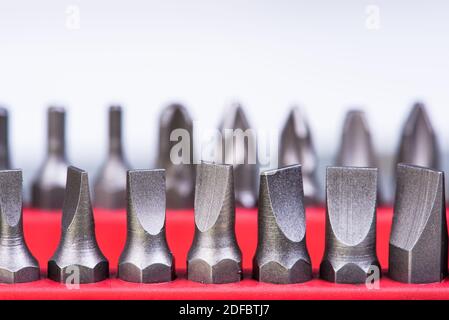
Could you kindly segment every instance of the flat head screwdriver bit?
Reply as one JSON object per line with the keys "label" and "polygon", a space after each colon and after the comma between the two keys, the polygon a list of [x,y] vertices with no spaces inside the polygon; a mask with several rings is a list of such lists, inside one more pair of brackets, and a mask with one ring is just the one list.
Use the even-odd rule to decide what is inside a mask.
{"label": "flat head screwdriver bit", "polygon": [[448,274],[448,239],[446,218],[444,173],[427,168],[403,164],[398,164],[397,169],[397,186],[393,220],[389,249],[389,276],[394,280],[407,283],[424,283],[441,282]]}
{"label": "flat head screwdriver bit", "polygon": [[313,143],[312,135],[309,125],[305,116],[298,107],[293,107],[282,130],[280,142],[280,149],[279,153],[280,159],[280,166],[283,167],[298,164],[302,165],[302,177],[304,188],[304,197],[306,205],[316,205],[320,203],[320,189],[316,174],[318,162],[317,155]]}
{"label": "flat head screwdriver bit", "polygon": [[187,258],[187,267],[188,279],[197,282],[212,284],[219,284],[237,282],[242,279],[242,255],[236,240],[235,229],[235,214],[233,172],[232,166],[208,163],[202,162],[197,168],[195,199],[195,236]]}
{"label": "flat head screwdriver bit", "polygon": [[155,170],[136,170],[128,171],[127,178],[127,196],[128,200],[127,213],[127,239],[126,244],[119,261],[118,270],[118,277],[123,280],[131,282],[144,283],[152,283],[167,282],[173,280],[175,276],[174,259],[167,244],[165,228],[166,203],[165,186],[165,170],[161,169]]}
{"label": "flat head screwdriver bit", "polygon": [[258,219],[258,244],[253,263],[253,275],[258,281],[281,284],[301,283],[312,279],[312,267],[306,244],[306,227],[301,168],[300,164],[275,170],[266,171],[261,174]]}
{"label": "flat head screwdriver bit", "polygon": [[[159,137],[158,168],[166,168],[167,207],[175,209],[193,208],[194,202],[195,168],[193,164],[193,122],[186,108],[180,104],[171,104],[162,111],[159,121]],[[180,143],[181,139],[189,138],[189,150],[182,149],[182,152],[175,152],[176,156],[181,159],[171,159],[172,150],[177,150],[177,145]],[[172,137],[180,140],[172,141]]]}
{"label": "flat head screwdriver bit", "polygon": [[95,231],[94,219],[91,202],[87,172],[72,166],[67,169],[67,183],[62,215],[62,230],[61,239],[57,249],[53,256],[48,262],[48,278],[58,282],[65,283],[69,281],[73,281],[80,284],[97,282],[108,278],[109,274],[109,263],[101,251],[96,240]]}
{"label": "flat head screwdriver bit", "polygon": [[6,108],[0,107],[0,170],[9,169],[11,168],[10,155],[9,149],[8,126],[8,111]]}
{"label": "flat head screwdriver bit", "polygon": [[109,150],[107,158],[103,165],[95,182],[94,191],[94,202],[96,207],[107,209],[121,209],[126,207],[126,174],[129,166],[124,156],[122,144],[122,108],[119,106],[111,106],[109,109]]}
{"label": "flat head screwdriver bit", "polygon": [[18,283],[29,282],[39,280],[40,276],[40,272],[38,263],[29,250],[25,241],[23,232],[22,207],[22,170],[1,170],[0,173],[0,283]]}
{"label": "flat head screwdriver bit", "polygon": [[397,160],[397,163],[403,163],[436,169],[440,169],[440,151],[436,135],[433,128],[424,104],[420,103],[416,103],[413,107],[411,112],[403,128]]}
{"label": "flat head screwdriver bit", "polygon": [[325,253],[320,268],[320,278],[337,283],[365,283],[369,275],[377,270],[380,274],[380,266],[376,254],[376,208],[377,168],[341,167],[328,167],[326,179],[326,220],[325,243]]}
{"label": "flat head screwdriver bit", "polygon": [[48,141],[47,144],[47,155],[45,160],[32,184],[32,204],[34,208],[47,209],[61,209],[63,205],[66,181],[68,163],[66,155],[65,130],[65,109],[60,107],[50,107],[47,112]]}
{"label": "flat head screwdriver bit", "polygon": [[257,206],[257,187],[258,179],[257,150],[256,137],[254,132],[250,126],[244,111],[242,107],[238,104],[234,104],[227,110],[220,126],[220,131],[223,138],[222,145],[224,164],[232,165],[234,169],[235,185],[235,193],[236,205],[247,208],[251,208]]}

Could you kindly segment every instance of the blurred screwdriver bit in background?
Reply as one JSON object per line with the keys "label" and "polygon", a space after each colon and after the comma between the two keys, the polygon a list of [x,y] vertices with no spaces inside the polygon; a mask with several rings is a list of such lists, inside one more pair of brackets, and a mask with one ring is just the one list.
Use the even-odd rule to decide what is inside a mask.
{"label": "blurred screwdriver bit in background", "polygon": [[8,126],[8,111],[6,108],[0,107],[0,170],[6,169],[10,169],[11,167],[9,147]]}

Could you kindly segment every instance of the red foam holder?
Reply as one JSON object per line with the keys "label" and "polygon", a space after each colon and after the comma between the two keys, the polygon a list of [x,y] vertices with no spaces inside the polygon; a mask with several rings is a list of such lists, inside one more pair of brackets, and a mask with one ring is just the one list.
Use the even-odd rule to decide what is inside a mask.
{"label": "red foam holder", "polygon": [[[96,232],[99,245],[109,260],[111,269],[111,279],[97,283],[80,285],[78,288],[54,282],[45,277],[47,262],[57,247],[60,236],[61,217],[60,213],[45,212],[29,209],[24,209],[24,230],[28,246],[40,263],[42,270],[42,279],[35,282],[14,285],[0,284],[0,299],[186,299],[190,300],[203,299],[244,299],[248,300],[291,299],[449,299],[449,280],[434,284],[415,285],[405,284],[393,281],[384,274],[379,283],[379,287],[362,285],[337,285],[318,279],[317,272],[324,250],[324,231],[325,213],[323,208],[309,208],[307,212],[307,243],[316,277],[307,283],[288,285],[279,285],[260,283],[251,278],[252,259],[257,245],[257,210],[238,209],[236,215],[236,230],[238,242],[243,254],[244,280],[239,283],[219,285],[204,285],[186,280],[186,256],[193,239],[194,230],[193,211],[167,211],[167,234],[169,245],[176,259],[177,279],[169,283],[155,284],[141,284],[129,283],[116,278],[117,262],[126,240],[126,211],[115,211],[95,210]],[[388,242],[392,218],[392,209],[378,209],[377,245],[378,256],[383,269],[387,269],[388,257]]]}

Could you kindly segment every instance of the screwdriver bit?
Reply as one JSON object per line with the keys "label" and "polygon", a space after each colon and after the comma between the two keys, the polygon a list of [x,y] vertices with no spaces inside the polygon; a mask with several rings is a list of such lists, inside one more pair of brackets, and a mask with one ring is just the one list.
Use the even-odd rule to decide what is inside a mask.
{"label": "screwdriver bit", "polygon": [[[220,126],[220,131],[223,137],[222,145],[224,158],[224,164],[233,165],[235,180],[235,193],[236,205],[247,208],[251,208],[257,206],[257,197],[258,167],[256,162],[257,154],[256,137],[250,126],[243,109],[239,104],[234,104],[231,108],[231,110],[227,110]],[[240,135],[241,139],[236,138]]]}
{"label": "screwdriver bit", "polygon": [[397,169],[397,187],[393,221],[389,249],[389,276],[394,280],[407,283],[422,283],[441,282],[448,274],[448,241],[445,200],[444,173],[427,168],[403,164],[398,164]]}
{"label": "screwdriver bit", "polygon": [[118,268],[118,277],[126,281],[142,283],[150,283],[167,282],[173,280],[175,276],[174,259],[167,244],[165,228],[165,210],[166,206],[165,183],[165,170],[161,169],[155,170],[136,170],[128,171],[127,178],[127,195],[128,199],[127,216],[127,241],[124,250],[121,255]]}
{"label": "screwdriver bit", "polygon": [[305,213],[303,201],[304,197],[303,191],[301,165],[295,165],[275,170],[267,171],[261,174],[258,219],[258,244],[253,263],[253,271],[255,279],[264,282],[283,284],[299,283],[311,280],[312,276],[312,270],[310,258],[306,245],[306,230]]}
{"label": "screwdriver bit", "polygon": [[425,107],[424,104],[418,102],[414,105],[410,114],[403,128],[401,140],[398,154],[397,163],[404,163],[436,169],[440,169],[440,152],[436,136]]}
{"label": "screwdriver bit", "polygon": [[365,283],[372,269],[377,267],[380,272],[380,266],[376,254],[376,204],[377,168],[335,167],[328,167],[327,171],[326,186],[326,212],[325,253],[320,268],[320,278],[337,283]]}
{"label": "screwdriver bit", "polygon": [[119,106],[111,106],[109,109],[109,149],[108,156],[100,171],[100,173],[96,180],[94,188],[94,202],[96,207],[108,209],[121,209],[126,207],[126,173],[129,167],[123,153],[122,142],[122,108]]}
{"label": "screwdriver bit", "polygon": [[74,279],[79,284],[97,282],[106,279],[109,275],[109,263],[98,247],[95,232],[94,218],[92,209],[87,172],[72,166],[67,169],[67,181],[66,190],[62,213],[62,230],[61,239],[57,249],[53,256],[48,262],[48,278],[63,283],[79,274],[79,279]]}
{"label": "screwdriver bit", "polygon": [[298,107],[291,108],[291,110],[281,134],[280,145],[280,165],[283,167],[297,164],[301,164],[302,168],[302,175],[304,190],[305,205],[316,205],[320,203],[319,188],[319,184],[316,175],[317,165],[318,161],[309,125],[304,115],[303,115]]}
{"label": "screwdriver bit", "polygon": [[48,122],[48,135],[47,156],[36,177],[32,185],[32,204],[34,208],[49,209],[61,209],[63,204],[66,180],[66,174],[68,163],[66,155],[65,140],[65,112],[64,108],[56,107],[50,107],[47,112]]}
{"label": "screwdriver bit", "polygon": [[9,169],[11,168],[9,148],[8,129],[8,111],[6,108],[0,107],[0,170]]}
{"label": "screwdriver bit", "polygon": [[39,280],[40,276],[39,266],[37,260],[33,257],[26,244],[23,233],[22,206],[22,170],[1,170],[0,173],[0,283],[18,283],[29,282]]}
{"label": "screwdriver bit", "polygon": [[[159,124],[159,139],[158,168],[166,168],[167,207],[176,209],[185,208],[193,208],[194,202],[194,195],[195,171],[193,163],[193,122],[186,108],[179,104],[171,104],[163,110],[160,117]],[[180,141],[171,141],[171,133],[176,134],[175,130],[181,130],[188,135],[190,143],[189,147],[190,154],[182,154],[182,163],[174,163],[170,156],[172,151]],[[188,150],[183,149],[183,153]],[[178,139],[178,135],[174,136]]]}
{"label": "screwdriver bit", "polygon": [[187,258],[187,267],[188,279],[196,282],[220,284],[240,281],[242,277],[242,255],[236,240],[235,229],[235,214],[233,172],[232,166],[202,162],[197,168],[195,199],[195,236]]}

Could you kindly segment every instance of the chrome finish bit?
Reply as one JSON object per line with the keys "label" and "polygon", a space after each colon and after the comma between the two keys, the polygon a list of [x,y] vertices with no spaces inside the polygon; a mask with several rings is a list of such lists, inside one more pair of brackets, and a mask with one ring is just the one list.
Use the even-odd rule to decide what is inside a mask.
{"label": "chrome finish bit", "polygon": [[110,209],[120,209],[126,207],[126,174],[129,167],[123,154],[122,141],[122,108],[119,106],[113,106],[109,108],[109,151],[108,156],[100,171],[100,173],[95,182],[94,191],[94,202],[96,207]]}
{"label": "chrome finish bit", "polygon": [[62,216],[62,233],[60,242],[58,247],[52,258],[48,261],[48,277],[53,280],[63,283],[73,280],[76,283],[91,283],[100,281],[106,279],[109,275],[109,265],[107,260],[100,250],[98,246],[95,234],[94,218],[91,203],[87,172],[71,166],[67,169],[67,183]]}
{"label": "chrome finish bit", "polygon": [[167,282],[173,280],[175,276],[174,259],[167,244],[165,228],[165,210],[166,206],[165,183],[165,170],[159,169],[157,170],[138,170],[128,171],[127,180],[127,194],[128,198],[127,219],[127,241],[124,250],[121,255],[118,267],[118,277],[125,281],[143,283],[152,283]]}
{"label": "chrome finish bit", "polygon": [[261,173],[258,221],[258,244],[253,263],[253,272],[256,279],[262,282],[282,284],[301,283],[312,279],[312,270],[310,258],[306,245],[306,228],[305,213],[303,201],[304,197],[302,182],[301,165],[297,165]]}
{"label": "chrome finish bit", "polygon": [[33,257],[26,244],[23,232],[22,207],[22,170],[1,170],[0,173],[0,283],[18,283],[29,282],[39,280],[40,276],[39,266],[37,260]]}
{"label": "chrome finish bit", "polygon": [[373,168],[338,167],[329,167],[327,171],[326,192],[326,228],[325,253],[320,268],[320,278],[337,283],[365,283],[367,278],[375,267],[380,272],[380,266],[376,254],[376,209],[377,169]]}
{"label": "chrome finish bit", "polygon": [[393,221],[389,249],[389,276],[394,280],[407,283],[428,283],[441,281],[448,275],[448,241],[445,200],[444,173],[426,168],[402,164],[398,164],[397,169],[397,187]]}
{"label": "chrome finish bit", "polygon": [[312,138],[311,132],[307,120],[298,107],[293,107],[290,113],[281,134],[280,145],[280,167],[288,166],[297,164],[301,164],[302,168],[302,177],[304,188],[305,205],[316,205],[320,203],[319,186],[316,174],[318,161]]}
{"label": "chrome finish bit", "polygon": [[220,127],[223,138],[222,144],[224,163],[229,165],[233,165],[235,180],[235,193],[236,205],[248,208],[256,207],[257,203],[257,192],[258,174],[256,137],[250,126],[243,109],[240,105],[236,104],[231,107],[231,111],[227,111]]}
{"label": "chrome finish bit", "polygon": [[416,103],[413,108],[407,120],[403,129],[402,134],[397,161],[397,163],[404,163],[436,169],[440,169],[440,152],[436,136],[425,107],[422,103]]}
{"label": "chrome finish bit", "polygon": [[233,171],[232,166],[207,163],[203,162],[197,168],[195,199],[195,236],[187,258],[187,269],[188,279],[197,282],[218,284],[236,282],[242,280],[242,255],[236,240],[235,231],[235,213],[233,179]]}
{"label": "chrome finish bit", "polygon": [[66,175],[68,164],[65,145],[65,108],[53,107],[48,108],[48,135],[47,156],[36,177],[32,185],[32,204],[34,208],[49,209],[58,209],[62,208],[64,197],[66,181]]}
{"label": "chrome finish bit", "polygon": [[[193,162],[193,125],[192,120],[186,108],[179,104],[171,104],[163,110],[160,117],[159,124],[159,141],[158,168],[166,168],[167,208],[193,208],[194,202],[194,188],[195,172]],[[185,135],[187,136],[190,142],[189,149],[182,149],[182,162],[176,163],[170,157],[171,151],[175,149],[180,140],[171,141],[171,134],[175,134],[174,138],[179,139]],[[180,131],[178,136],[175,130]]]}
{"label": "chrome finish bit", "polygon": [[8,130],[8,110],[2,107],[0,107],[0,170],[9,169],[11,168],[10,157],[9,147]]}

